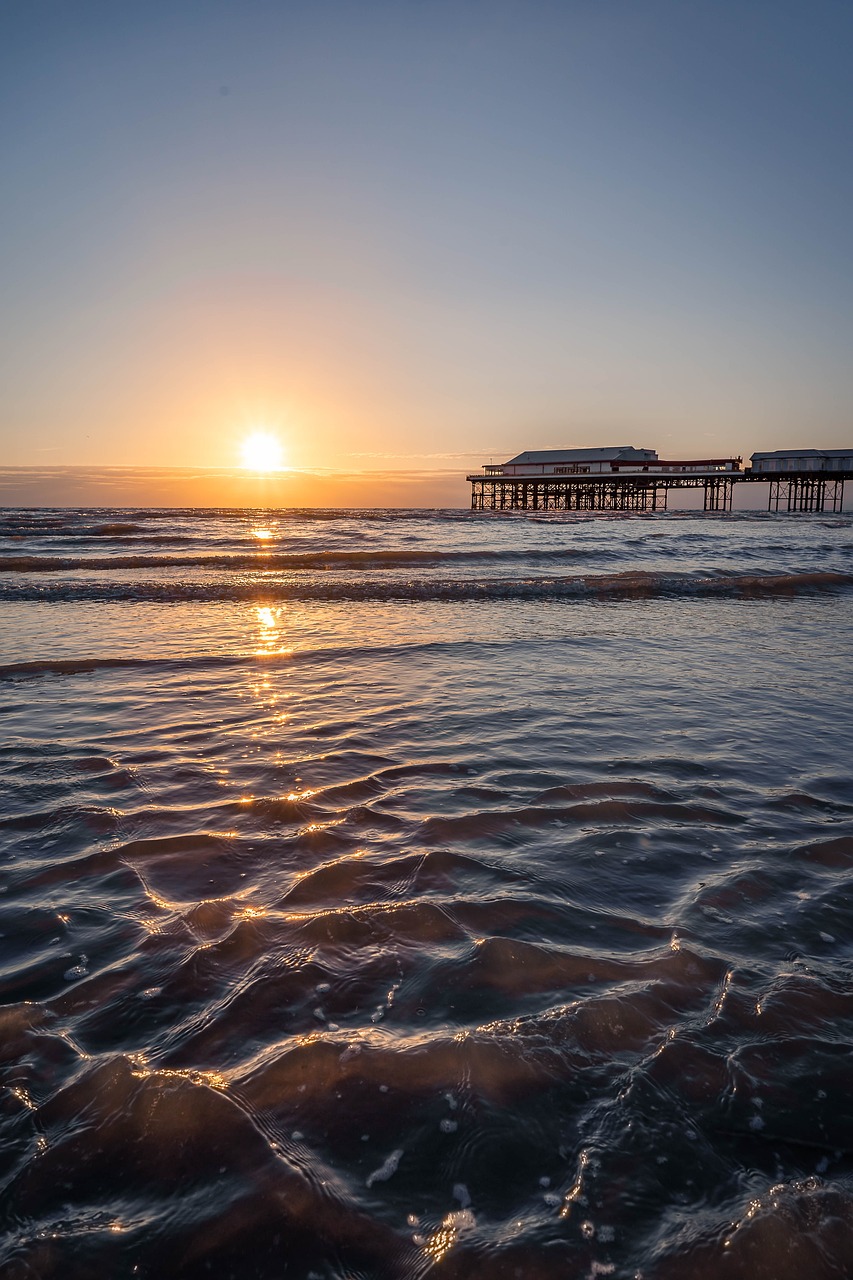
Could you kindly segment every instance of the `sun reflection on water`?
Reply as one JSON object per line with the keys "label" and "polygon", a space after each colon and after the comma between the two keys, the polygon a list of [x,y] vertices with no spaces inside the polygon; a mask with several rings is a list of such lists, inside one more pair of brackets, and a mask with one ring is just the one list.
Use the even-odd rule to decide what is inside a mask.
{"label": "sun reflection on water", "polygon": [[[283,606],[259,605],[254,607],[257,630],[257,646],[255,650],[255,656],[260,657],[279,656],[292,652],[292,648],[282,646],[283,635],[282,616],[284,610]],[[266,681],[261,687],[268,688],[270,682]]]}

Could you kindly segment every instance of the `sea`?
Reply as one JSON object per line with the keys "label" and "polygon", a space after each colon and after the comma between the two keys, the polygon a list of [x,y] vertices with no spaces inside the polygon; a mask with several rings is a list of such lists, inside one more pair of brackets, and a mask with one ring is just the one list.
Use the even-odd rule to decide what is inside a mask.
{"label": "sea", "polygon": [[464,510],[4,510],[0,514],[0,1269],[3,1280],[593,1280],[820,1280],[853,1275],[853,520],[849,514],[697,514],[474,513]]}

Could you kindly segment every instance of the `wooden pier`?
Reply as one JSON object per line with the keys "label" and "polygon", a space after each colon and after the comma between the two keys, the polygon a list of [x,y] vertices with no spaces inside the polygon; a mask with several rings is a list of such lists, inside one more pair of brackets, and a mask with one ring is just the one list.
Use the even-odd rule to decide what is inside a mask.
{"label": "wooden pier", "polygon": [[666,510],[669,491],[673,489],[704,489],[704,511],[724,512],[732,510],[733,488],[739,477],[735,474],[708,477],[692,476],[658,476],[628,475],[575,478],[552,477],[536,479],[489,475],[467,476],[472,486],[471,509],[477,511],[521,511],[656,512]]}

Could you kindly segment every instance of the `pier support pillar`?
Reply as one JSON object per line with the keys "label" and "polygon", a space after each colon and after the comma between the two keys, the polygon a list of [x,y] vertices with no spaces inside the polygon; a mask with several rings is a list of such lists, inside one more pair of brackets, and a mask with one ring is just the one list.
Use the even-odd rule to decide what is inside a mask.
{"label": "pier support pillar", "polygon": [[704,484],[704,511],[717,511],[728,512],[732,510],[733,491],[734,485],[732,479],[725,477],[714,477],[706,480]]}
{"label": "pier support pillar", "polygon": [[843,507],[844,479],[819,474],[782,476],[771,478],[768,499],[768,509],[777,512],[782,508],[789,512],[822,513],[828,510],[838,514]]}

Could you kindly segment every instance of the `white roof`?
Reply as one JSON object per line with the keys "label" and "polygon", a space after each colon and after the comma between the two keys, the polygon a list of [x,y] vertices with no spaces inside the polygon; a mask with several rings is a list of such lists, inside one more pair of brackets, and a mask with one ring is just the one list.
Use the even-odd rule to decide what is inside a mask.
{"label": "white roof", "polygon": [[853,455],[853,446],[846,449],[824,449],[806,448],[769,451],[758,451],[751,454],[752,459],[817,457],[832,457]]}
{"label": "white roof", "polygon": [[503,465],[546,464],[564,462],[597,461],[620,459],[632,460],[636,458],[645,460],[658,458],[655,450],[639,449],[632,446],[619,446],[600,448],[583,448],[552,450],[526,451],[511,459]]}

